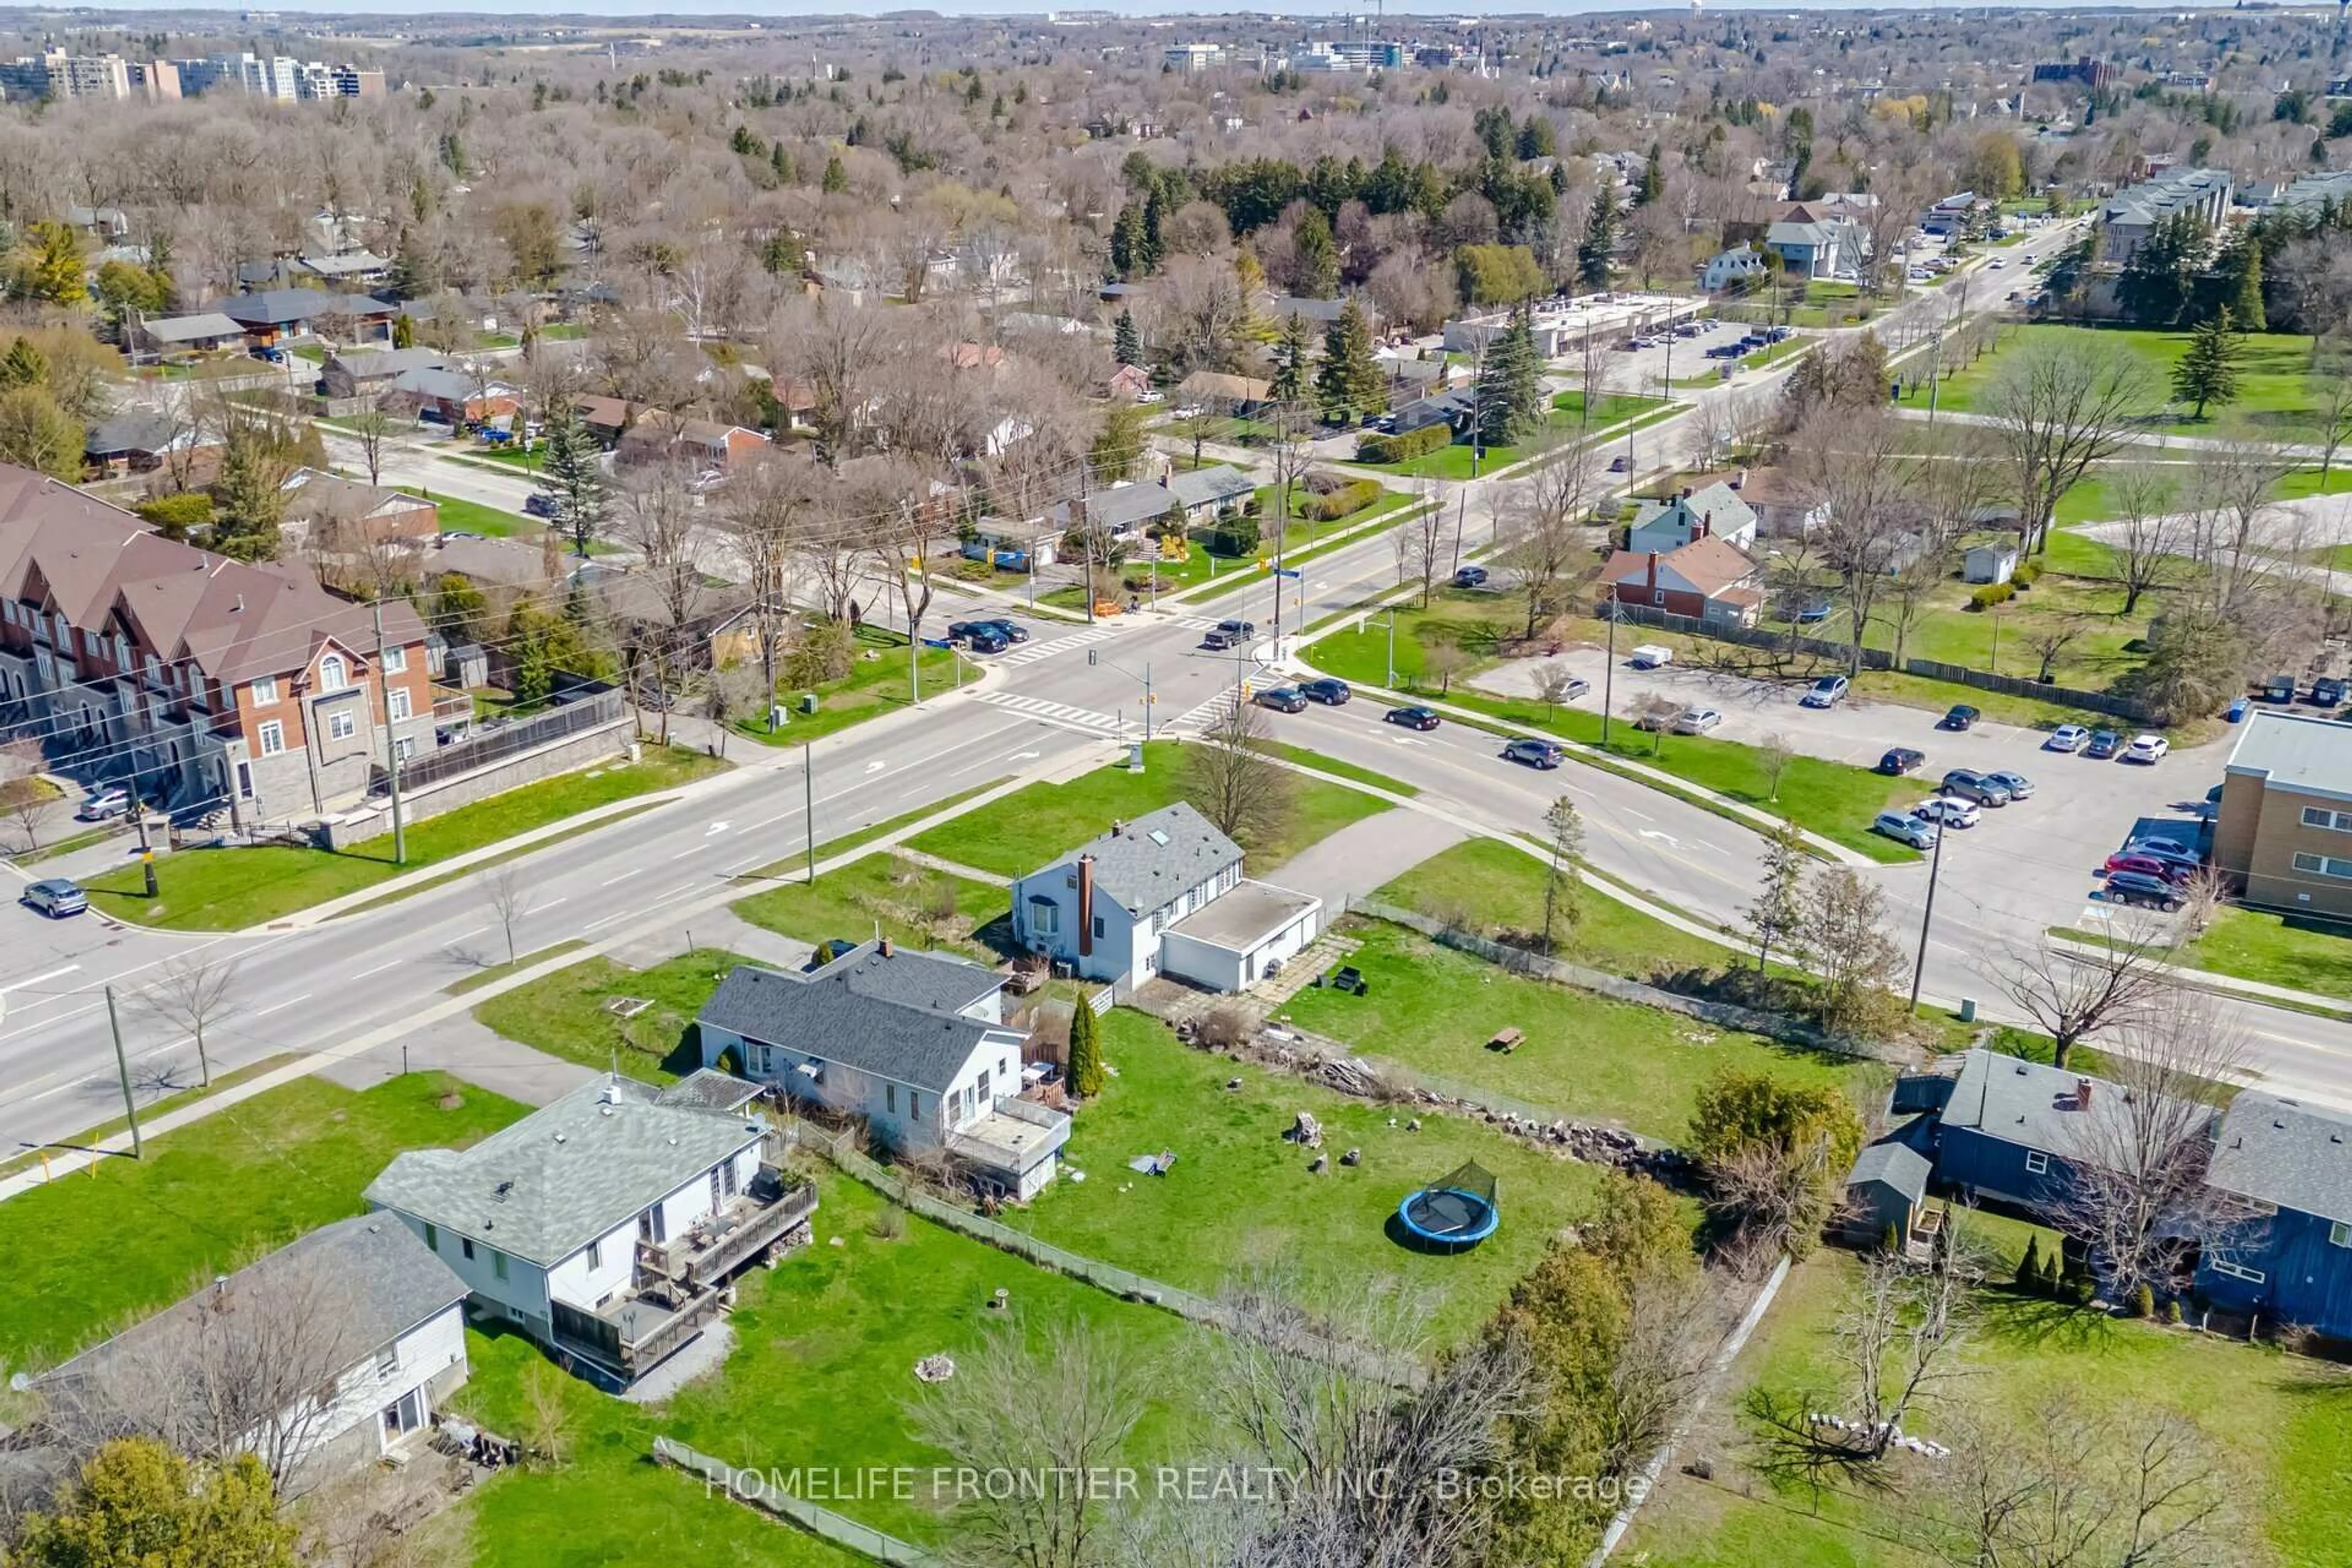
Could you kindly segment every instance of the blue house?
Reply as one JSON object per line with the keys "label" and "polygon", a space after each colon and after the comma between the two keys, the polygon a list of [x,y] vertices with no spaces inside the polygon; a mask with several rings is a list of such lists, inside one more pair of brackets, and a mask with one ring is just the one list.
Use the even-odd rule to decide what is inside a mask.
{"label": "blue house", "polygon": [[2207,1182],[2243,1201],[2252,1213],[2225,1240],[2206,1247],[2197,1269],[2196,1285],[2215,1306],[2304,1326],[2335,1338],[2352,1339],[2352,1117],[2251,1089],[2239,1093],[2222,1118]]}
{"label": "blue house", "polygon": [[1936,1172],[1940,1184],[1979,1196],[1998,1199],[2031,1211],[2044,1211],[2064,1201],[2072,1193],[2074,1165],[2095,1145],[2090,1119],[2123,1110],[2120,1089],[2073,1072],[1983,1050],[1968,1051],[1937,1120]]}

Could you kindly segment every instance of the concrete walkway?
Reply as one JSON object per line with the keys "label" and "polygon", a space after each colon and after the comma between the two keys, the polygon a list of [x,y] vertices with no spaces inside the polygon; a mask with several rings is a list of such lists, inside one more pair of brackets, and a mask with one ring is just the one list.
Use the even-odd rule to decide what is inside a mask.
{"label": "concrete walkway", "polygon": [[442,1071],[482,1089],[535,1108],[547,1104],[597,1077],[593,1068],[555,1057],[502,1037],[462,1012],[397,1039],[384,1041],[362,1055],[331,1063],[320,1076],[357,1091],[377,1087],[405,1071]]}
{"label": "concrete walkway", "polygon": [[1009,887],[1012,879],[942,857],[901,847],[893,852],[899,858],[964,879],[995,887]]}

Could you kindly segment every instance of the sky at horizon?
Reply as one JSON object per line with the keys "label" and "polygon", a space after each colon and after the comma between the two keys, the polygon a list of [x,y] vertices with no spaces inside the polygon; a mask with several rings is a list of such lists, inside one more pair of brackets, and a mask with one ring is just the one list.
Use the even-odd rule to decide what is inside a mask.
{"label": "sky at horizon", "polygon": [[[872,16],[919,8],[961,18],[994,16],[1043,16],[1057,6],[1007,7],[1001,0],[940,0],[917,8],[897,4],[830,1],[816,5],[783,6],[649,7],[641,0],[509,0],[494,7],[442,9],[429,5],[410,12],[440,17],[471,16],[486,17],[578,16],[597,18],[681,22],[714,17],[784,18],[851,16]],[[2113,0],[2095,6],[2026,0],[1993,6],[1936,3],[1887,4],[1883,0],[1815,0],[1795,6],[1780,0],[1703,0],[1705,10],[1801,14],[1805,12],[1916,11],[1934,14],[2013,11],[2104,13],[2124,10],[2227,10],[2227,5],[2181,5],[2175,0]],[[1515,17],[1680,11],[1652,0],[1582,0],[1555,5],[1516,3],[1507,10],[1482,13],[1421,0],[1400,0],[1386,6],[1386,15],[1425,27],[1432,22],[1465,16],[1507,23]],[[1220,12],[1176,0],[1123,0],[1118,4],[1080,5],[1058,8],[1109,10],[1138,18],[1182,16],[1262,15],[1272,7]],[[392,16],[380,0],[311,0],[310,4],[281,10],[278,16],[290,21],[303,16]],[[1333,5],[1328,8],[1281,8],[1282,14],[1302,19],[1375,15],[1370,6]],[[2326,6],[2279,6],[2280,10],[2325,11]]]}

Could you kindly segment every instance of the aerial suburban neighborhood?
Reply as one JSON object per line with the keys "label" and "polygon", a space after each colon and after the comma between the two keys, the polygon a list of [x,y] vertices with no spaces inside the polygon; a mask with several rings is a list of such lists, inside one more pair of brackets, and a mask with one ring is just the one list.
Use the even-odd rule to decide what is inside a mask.
{"label": "aerial suburban neighborhood", "polygon": [[1749,9],[1580,13],[0,14],[0,1565],[22,1568],[553,1568],[637,1563],[966,1568],[2342,1568],[2352,1557],[2352,28],[2344,7]]}

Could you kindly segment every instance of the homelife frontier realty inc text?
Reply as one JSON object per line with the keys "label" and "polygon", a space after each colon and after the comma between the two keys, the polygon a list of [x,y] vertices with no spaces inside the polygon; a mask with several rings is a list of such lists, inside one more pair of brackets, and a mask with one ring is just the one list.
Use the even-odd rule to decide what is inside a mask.
{"label": "homelife frontier realty inc text", "polygon": [[[962,1467],[729,1468],[722,1476],[706,1475],[706,1493],[725,1491],[744,1502],[789,1498],[819,1504],[889,1500],[948,1504],[1024,1500],[1067,1501],[1284,1502],[1312,1493],[1386,1500],[1405,1495],[1415,1484],[1386,1468],[1323,1473],[1274,1467],[1225,1466]],[[1449,1501],[1524,1500],[1598,1501],[1615,1505],[1637,1501],[1648,1485],[1643,1478],[1550,1475],[1509,1468],[1497,1471],[1436,1470],[1418,1483],[1433,1498]]]}

